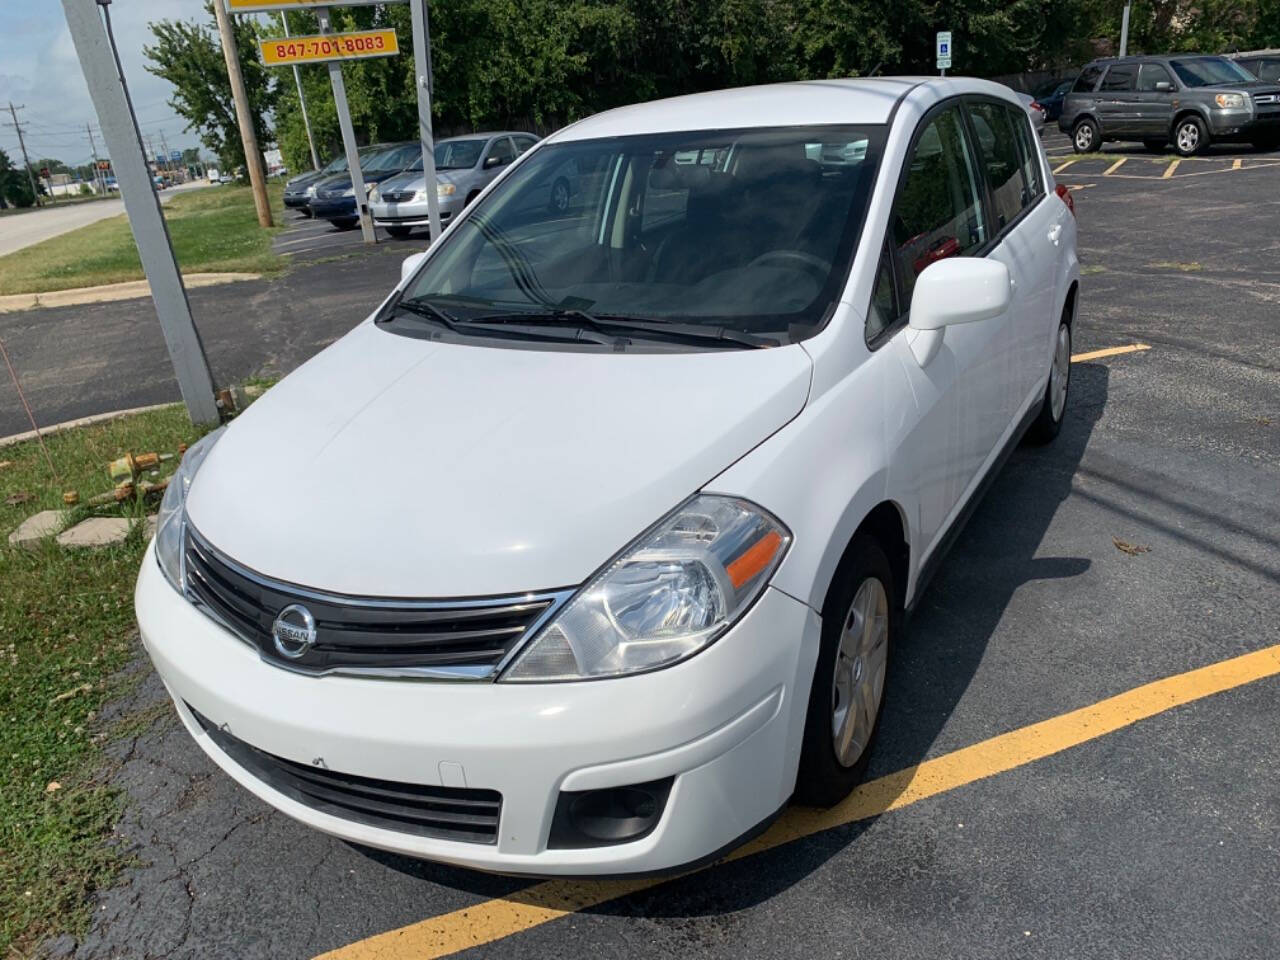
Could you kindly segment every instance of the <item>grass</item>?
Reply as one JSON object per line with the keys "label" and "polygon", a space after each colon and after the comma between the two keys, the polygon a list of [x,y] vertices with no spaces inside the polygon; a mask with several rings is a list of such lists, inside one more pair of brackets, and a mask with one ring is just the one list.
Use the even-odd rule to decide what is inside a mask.
{"label": "grass", "polygon": [[[60,480],[55,482],[35,441],[0,448],[0,692],[0,957],[27,956],[43,939],[63,932],[82,933],[89,921],[89,894],[116,876],[126,862],[123,852],[107,843],[123,799],[107,785],[101,742],[127,733],[128,716],[105,728],[95,719],[104,704],[123,695],[128,682],[120,671],[137,655],[132,590],[145,545],[140,527],[121,545],[94,551],[66,551],[49,542],[35,550],[9,546],[8,533],[37,509],[62,508],[62,491],[75,488],[85,497],[112,489],[105,463],[128,452],[170,452],[199,436],[180,405],[46,437]],[[128,504],[102,509],[106,515],[140,515],[140,505]],[[20,505],[7,505],[4,499],[23,492],[34,498]],[[160,465],[164,474],[173,471],[177,457]]]}
{"label": "grass", "polygon": [[1148,264],[1148,268],[1175,270],[1182,272],[1200,272],[1204,267],[1198,262],[1156,261]]}
{"label": "grass", "polygon": [[[178,195],[163,208],[177,260],[183,272],[243,272],[268,273],[283,270],[284,260],[270,251],[273,231],[258,227],[252,193],[248,186],[227,185],[200,189]],[[118,216],[92,224],[0,257],[0,295],[49,291],[142,279],[143,273],[126,216]],[[275,182],[267,187],[276,219],[283,217],[282,184]]]}

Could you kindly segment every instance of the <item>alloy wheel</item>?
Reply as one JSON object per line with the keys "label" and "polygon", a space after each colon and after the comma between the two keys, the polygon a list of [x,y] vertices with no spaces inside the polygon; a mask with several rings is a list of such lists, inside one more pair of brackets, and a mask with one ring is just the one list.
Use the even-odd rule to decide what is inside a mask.
{"label": "alloy wheel", "polygon": [[889,602],[885,587],[879,579],[870,576],[862,582],[856,592],[841,635],[833,677],[831,700],[833,741],[836,758],[843,767],[854,766],[865,751],[873,733],[883,694],[888,652]]}
{"label": "alloy wheel", "polygon": [[1180,151],[1186,153],[1193,153],[1199,145],[1200,139],[1200,133],[1198,125],[1190,121],[1180,126],[1177,133],[1177,143]]}
{"label": "alloy wheel", "polygon": [[1080,125],[1075,132],[1075,146],[1082,151],[1086,151],[1091,148],[1093,141],[1093,134],[1092,127],[1086,123]]}
{"label": "alloy wheel", "polygon": [[1070,372],[1070,332],[1066,323],[1059,326],[1050,380],[1050,406],[1054,422],[1060,421],[1064,412],[1067,395]]}

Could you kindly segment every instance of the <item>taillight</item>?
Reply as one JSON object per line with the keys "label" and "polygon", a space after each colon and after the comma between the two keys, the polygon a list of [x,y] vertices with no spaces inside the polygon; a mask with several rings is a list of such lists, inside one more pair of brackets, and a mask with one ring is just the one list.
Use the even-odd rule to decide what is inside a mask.
{"label": "taillight", "polygon": [[1043,112],[1045,108],[1037,102],[1033,100],[1030,105],[1031,109]]}
{"label": "taillight", "polygon": [[1062,200],[1074,217],[1075,211],[1074,200],[1068,187],[1062,184],[1056,185],[1056,193]]}

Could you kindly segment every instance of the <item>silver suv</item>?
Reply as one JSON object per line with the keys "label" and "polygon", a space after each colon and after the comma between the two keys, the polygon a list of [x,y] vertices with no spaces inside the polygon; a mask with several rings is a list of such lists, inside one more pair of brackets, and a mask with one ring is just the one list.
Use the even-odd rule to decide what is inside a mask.
{"label": "silver suv", "polygon": [[1280,147],[1280,84],[1259,81],[1226,57],[1198,55],[1144,56],[1095,60],[1085,66],[1064,101],[1058,127],[1071,135],[1076,153],[1096,151],[1104,141],[1137,140],[1153,151],[1163,151],[1170,141],[1179,156],[1200,154],[1211,142],[1249,142],[1261,149]]}

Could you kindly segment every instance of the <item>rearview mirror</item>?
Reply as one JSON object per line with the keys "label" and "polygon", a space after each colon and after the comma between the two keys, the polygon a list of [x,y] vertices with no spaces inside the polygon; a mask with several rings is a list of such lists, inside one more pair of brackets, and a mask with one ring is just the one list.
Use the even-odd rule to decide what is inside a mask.
{"label": "rearview mirror", "polygon": [[492,155],[485,158],[483,165],[486,170],[500,165],[503,163],[503,158],[498,155]]}
{"label": "rearview mirror", "polygon": [[944,328],[950,326],[983,321],[999,316],[1008,310],[1012,299],[1010,274],[1006,265],[994,259],[962,257],[953,257],[930,264],[918,277],[912,295],[909,321],[908,342],[917,360],[922,366],[930,361],[941,345]]}
{"label": "rearview mirror", "polygon": [[401,282],[407,280],[418,268],[428,254],[424,251],[407,257],[402,263],[401,274]]}
{"label": "rearview mirror", "polygon": [[1157,81],[1154,87],[1155,91],[1163,93],[1172,92],[1174,88],[1172,83],[1168,81]]}

